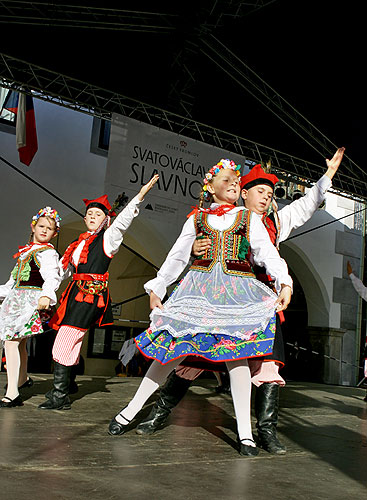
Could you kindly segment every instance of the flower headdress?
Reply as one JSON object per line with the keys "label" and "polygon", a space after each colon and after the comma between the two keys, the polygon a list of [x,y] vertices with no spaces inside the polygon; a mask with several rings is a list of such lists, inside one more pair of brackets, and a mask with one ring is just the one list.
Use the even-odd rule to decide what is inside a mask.
{"label": "flower headdress", "polygon": [[31,225],[34,226],[36,225],[39,218],[42,217],[48,217],[52,218],[55,222],[56,229],[57,233],[60,229],[60,221],[62,220],[57,211],[49,206],[47,206],[41,209],[40,209],[38,213],[32,217],[32,220]]}
{"label": "flower headdress", "polygon": [[203,179],[204,184],[202,188],[203,194],[206,201],[209,199],[210,194],[207,189],[209,182],[218,174],[221,169],[232,169],[240,179],[240,173],[241,165],[236,165],[234,161],[227,159],[221,159],[217,164],[213,166],[205,176],[204,181]]}

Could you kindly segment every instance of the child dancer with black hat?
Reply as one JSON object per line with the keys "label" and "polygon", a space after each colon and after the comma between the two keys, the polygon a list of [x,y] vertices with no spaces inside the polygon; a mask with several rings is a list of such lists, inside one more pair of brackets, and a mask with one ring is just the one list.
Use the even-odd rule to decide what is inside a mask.
{"label": "child dancer with black hat", "polygon": [[106,194],[94,200],[83,199],[86,206],[86,213],[84,219],[88,231],[81,234],[78,239],[69,245],[61,260],[62,278],[73,277],[61,298],[59,307],[49,325],[57,331],[52,353],[54,361],[54,388],[46,394],[46,401],[38,406],[42,409],[71,409],[69,395],[71,371],[73,366],[78,365],[83,337],[90,326],[94,324],[101,326],[113,324],[110,296],[108,286],[108,268],[113,257],[118,251],[122,243],[124,234],[139,212],[139,205],[158,179],[156,174],[140,191],[121,212],[110,226],[110,217],[116,215],[112,210]]}

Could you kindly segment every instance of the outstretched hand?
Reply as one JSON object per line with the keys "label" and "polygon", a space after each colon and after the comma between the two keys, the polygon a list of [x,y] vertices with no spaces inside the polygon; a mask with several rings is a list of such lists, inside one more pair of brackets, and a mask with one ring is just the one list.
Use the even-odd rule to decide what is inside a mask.
{"label": "outstretched hand", "polygon": [[349,261],[347,261],[347,269],[348,275],[352,274],[353,272],[352,266],[351,265]]}
{"label": "outstretched hand", "polygon": [[282,285],[282,288],[279,294],[277,301],[276,301],[275,305],[277,305],[276,312],[279,312],[285,310],[288,306],[290,302],[292,294],[292,290],[290,286],[286,285]]}
{"label": "outstretched hand", "polygon": [[325,175],[332,179],[339,167],[343,157],[345,150],[344,146],[343,148],[338,148],[332,159],[326,159],[326,162],[328,169]]}
{"label": "outstretched hand", "polygon": [[152,310],[156,307],[157,307],[162,310],[163,310],[163,306],[161,301],[159,297],[153,292],[151,290],[150,295],[150,307]]}
{"label": "outstretched hand", "polygon": [[138,198],[141,202],[143,200],[145,196],[152,188],[155,185],[159,178],[159,174],[155,174],[150,181],[141,188],[138,194]]}

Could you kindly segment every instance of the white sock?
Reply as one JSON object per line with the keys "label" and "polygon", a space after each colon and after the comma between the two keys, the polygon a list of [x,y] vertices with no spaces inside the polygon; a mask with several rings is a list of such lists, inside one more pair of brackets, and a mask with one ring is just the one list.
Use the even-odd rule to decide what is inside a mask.
{"label": "white sock", "polygon": [[12,400],[16,398],[19,394],[18,387],[19,377],[20,363],[19,342],[15,340],[9,340],[5,342],[5,350],[7,373],[7,378],[8,384],[6,393],[6,397]]}
{"label": "white sock", "polygon": [[230,361],[226,363],[230,378],[230,384],[237,424],[239,440],[244,444],[251,446],[256,446],[253,439],[251,424],[251,377],[248,365],[247,360]]}
{"label": "white sock", "polygon": [[160,385],[164,383],[168,376],[184,358],[180,358],[162,366],[158,361],[154,360],[148,370],[133,398],[130,402],[115,418],[120,424],[125,425],[131,421],[142,408],[145,403],[153,393],[157,390]]}

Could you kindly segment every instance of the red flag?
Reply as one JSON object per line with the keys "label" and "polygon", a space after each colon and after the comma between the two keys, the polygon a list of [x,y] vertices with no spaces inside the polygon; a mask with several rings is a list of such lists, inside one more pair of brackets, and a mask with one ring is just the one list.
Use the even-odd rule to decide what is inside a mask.
{"label": "red flag", "polygon": [[32,96],[13,91],[9,91],[4,103],[3,108],[9,110],[17,115],[16,130],[16,142],[20,161],[28,166],[29,166],[38,148],[34,109]]}

